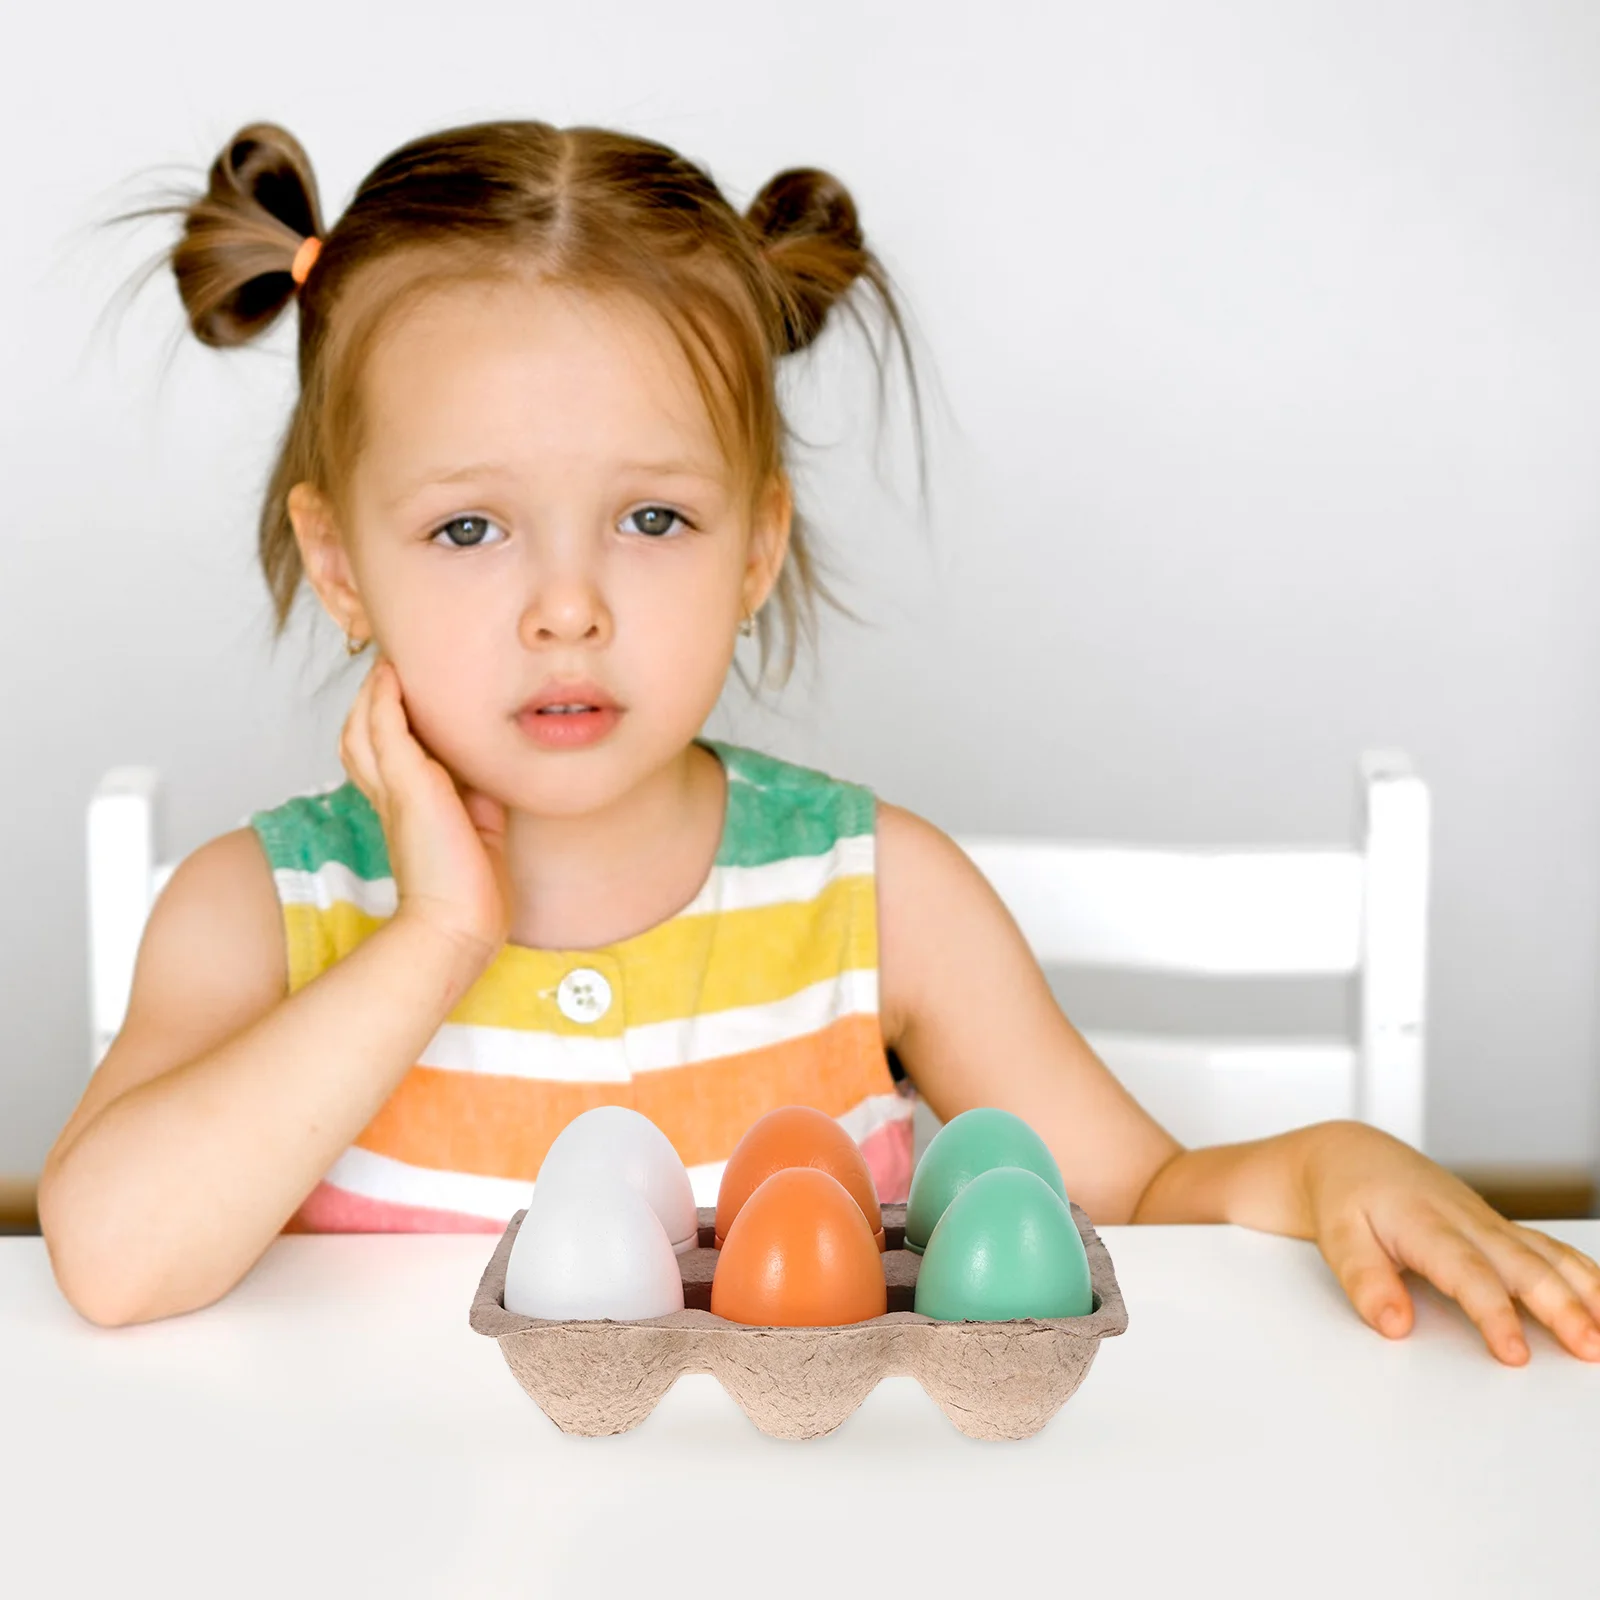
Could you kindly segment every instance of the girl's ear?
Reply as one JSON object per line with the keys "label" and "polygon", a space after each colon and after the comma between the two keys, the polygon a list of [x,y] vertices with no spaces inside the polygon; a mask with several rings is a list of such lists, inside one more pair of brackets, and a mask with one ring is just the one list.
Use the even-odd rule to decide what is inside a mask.
{"label": "girl's ear", "polygon": [[746,611],[751,614],[760,610],[778,579],[787,551],[790,536],[793,508],[792,491],[786,477],[779,475],[763,495],[754,521],[743,587],[743,595]]}
{"label": "girl's ear", "polygon": [[307,482],[294,484],[287,497],[287,509],[299,549],[305,575],[332,619],[346,636],[370,638],[372,632],[330,501],[322,492]]}

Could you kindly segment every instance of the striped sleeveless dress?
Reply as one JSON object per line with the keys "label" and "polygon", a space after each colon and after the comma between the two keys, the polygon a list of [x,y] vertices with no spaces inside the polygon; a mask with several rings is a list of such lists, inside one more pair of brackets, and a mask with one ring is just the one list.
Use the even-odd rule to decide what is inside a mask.
{"label": "striped sleeveless dress", "polygon": [[[498,1231],[529,1199],[534,1178],[553,1139],[577,1114],[601,1104],[630,1105],[662,1128],[688,1169],[698,1204],[713,1205],[723,1166],[746,1129],[769,1109],[803,1103],[832,1115],[861,1147],[884,1203],[906,1200],[912,1168],[912,1099],[891,1072],[879,1026],[874,797],[869,789],[723,741],[701,738],[727,772],[727,810],[714,868],[692,903],[654,929],[595,950],[550,950],[507,944],[453,1009],[384,1106],[306,1198],[285,1232]],[[347,782],[294,797],[248,818],[269,859],[282,909],[293,993],[362,942],[396,911],[397,897],[380,820],[355,783]]]}

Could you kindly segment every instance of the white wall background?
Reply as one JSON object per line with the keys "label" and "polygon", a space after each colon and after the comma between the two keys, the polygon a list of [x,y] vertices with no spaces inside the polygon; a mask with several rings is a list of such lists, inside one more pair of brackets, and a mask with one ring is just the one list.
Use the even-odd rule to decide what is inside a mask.
{"label": "white wall background", "polygon": [[740,205],[781,166],[822,164],[843,177],[916,319],[935,396],[932,519],[917,522],[902,420],[873,457],[870,390],[853,337],[831,339],[794,379],[802,425],[826,442],[804,471],[850,600],[874,625],[828,624],[820,671],[802,671],[774,713],[746,711],[736,688],[712,729],[855,778],[954,831],[1049,831],[1146,841],[1335,842],[1350,836],[1356,752],[1375,743],[1410,749],[1436,794],[1430,1146],[1447,1163],[1589,1162],[1597,1151],[1595,986],[1600,864],[1600,10],[1582,0],[1281,0],[768,5],[394,1],[380,10],[282,0],[257,9],[152,0],[11,15],[0,55],[0,143],[8,152],[0,255],[0,707],[5,895],[0,905],[0,1170],[35,1170],[87,1077],[83,804],[107,766],[152,761],[170,782],[165,848],[180,854],[296,788],[338,777],[336,737],[355,684],[331,628],[309,614],[273,655],[252,537],[258,494],[289,395],[288,326],[263,351],[217,355],[184,338],[171,278],[159,277],[115,330],[96,318],[162,234],[96,231],[158,163],[202,170],[238,124],[282,120],[310,149],[331,217],[378,158],[421,130],[500,114],[615,125],[664,139],[706,164]]}

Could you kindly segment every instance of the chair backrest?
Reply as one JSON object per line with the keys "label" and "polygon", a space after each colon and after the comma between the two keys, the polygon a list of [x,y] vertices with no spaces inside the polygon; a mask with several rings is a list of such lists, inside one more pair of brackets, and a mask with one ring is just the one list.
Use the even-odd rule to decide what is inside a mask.
{"label": "chair backrest", "polygon": [[1041,964],[1234,979],[1286,976],[1356,979],[1360,1017],[1356,1037],[1204,1038],[1086,1031],[1090,1045],[1142,1103],[1186,1145],[1241,1141],[1332,1118],[1357,1118],[1424,1148],[1425,1010],[1430,824],[1429,792],[1402,752],[1373,750],[1359,760],[1361,819],[1359,844],[1337,849],[1173,850],[1010,838],[958,838],[1010,909]]}
{"label": "chair backrest", "polygon": [[[1354,977],[1359,989],[1358,1037],[1238,1039],[1095,1032],[1088,1041],[1140,1101],[1186,1145],[1239,1141],[1330,1118],[1352,1117],[1377,1125],[1421,1150],[1424,1143],[1425,986],[1430,830],[1429,795],[1403,753],[1376,751],[1359,761],[1363,819],[1357,846],[1331,849],[1178,850],[993,837],[958,838],[1015,916],[1040,964],[1235,978],[1282,975]],[[89,949],[93,1066],[102,1059],[125,1015],[138,945],[150,908],[173,869],[156,851],[158,775],[148,767],[122,767],[106,773],[88,808]]]}
{"label": "chair backrest", "polygon": [[88,955],[91,1022],[91,1069],[98,1065],[120,1028],[126,1012],[138,948],[149,912],[177,863],[156,860],[159,778],[154,768],[126,766],[107,771],[91,796],[87,812]]}

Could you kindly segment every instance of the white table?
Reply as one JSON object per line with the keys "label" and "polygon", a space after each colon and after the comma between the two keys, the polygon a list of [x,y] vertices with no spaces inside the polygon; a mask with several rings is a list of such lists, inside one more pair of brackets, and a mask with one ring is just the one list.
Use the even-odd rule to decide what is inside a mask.
{"label": "white table", "polygon": [[[1129,1331],[1104,1343],[1081,1388],[1037,1437],[987,1444],[964,1438],[910,1378],[886,1379],[837,1433],[805,1444],[766,1439],[709,1376],[685,1376],[638,1431],[602,1440],[563,1436],[519,1389],[494,1342],[468,1330],[468,1305],[494,1240],[456,1237],[289,1237],[219,1306],[162,1324],[108,1332],[81,1321],[57,1293],[40,1240],[0,1239],[0,1595],[322,1596],[681,1595],[933,1596],[1082,1595],[1555,1597],[1600,1592],[1600,1369],[1570,1356],[1529,1317],[1530,1364],[1503,1368],[1456,1306],[1414,1279],[1418,1323],[1409,1339],[1391,1344],[1360,1324],[1312,1245],[1230,1228],[1118,1227],[1102,1229],[1130,1310]],[[1591,1254],[1600,1254],[1600,1221],[1543,1225]]]}

